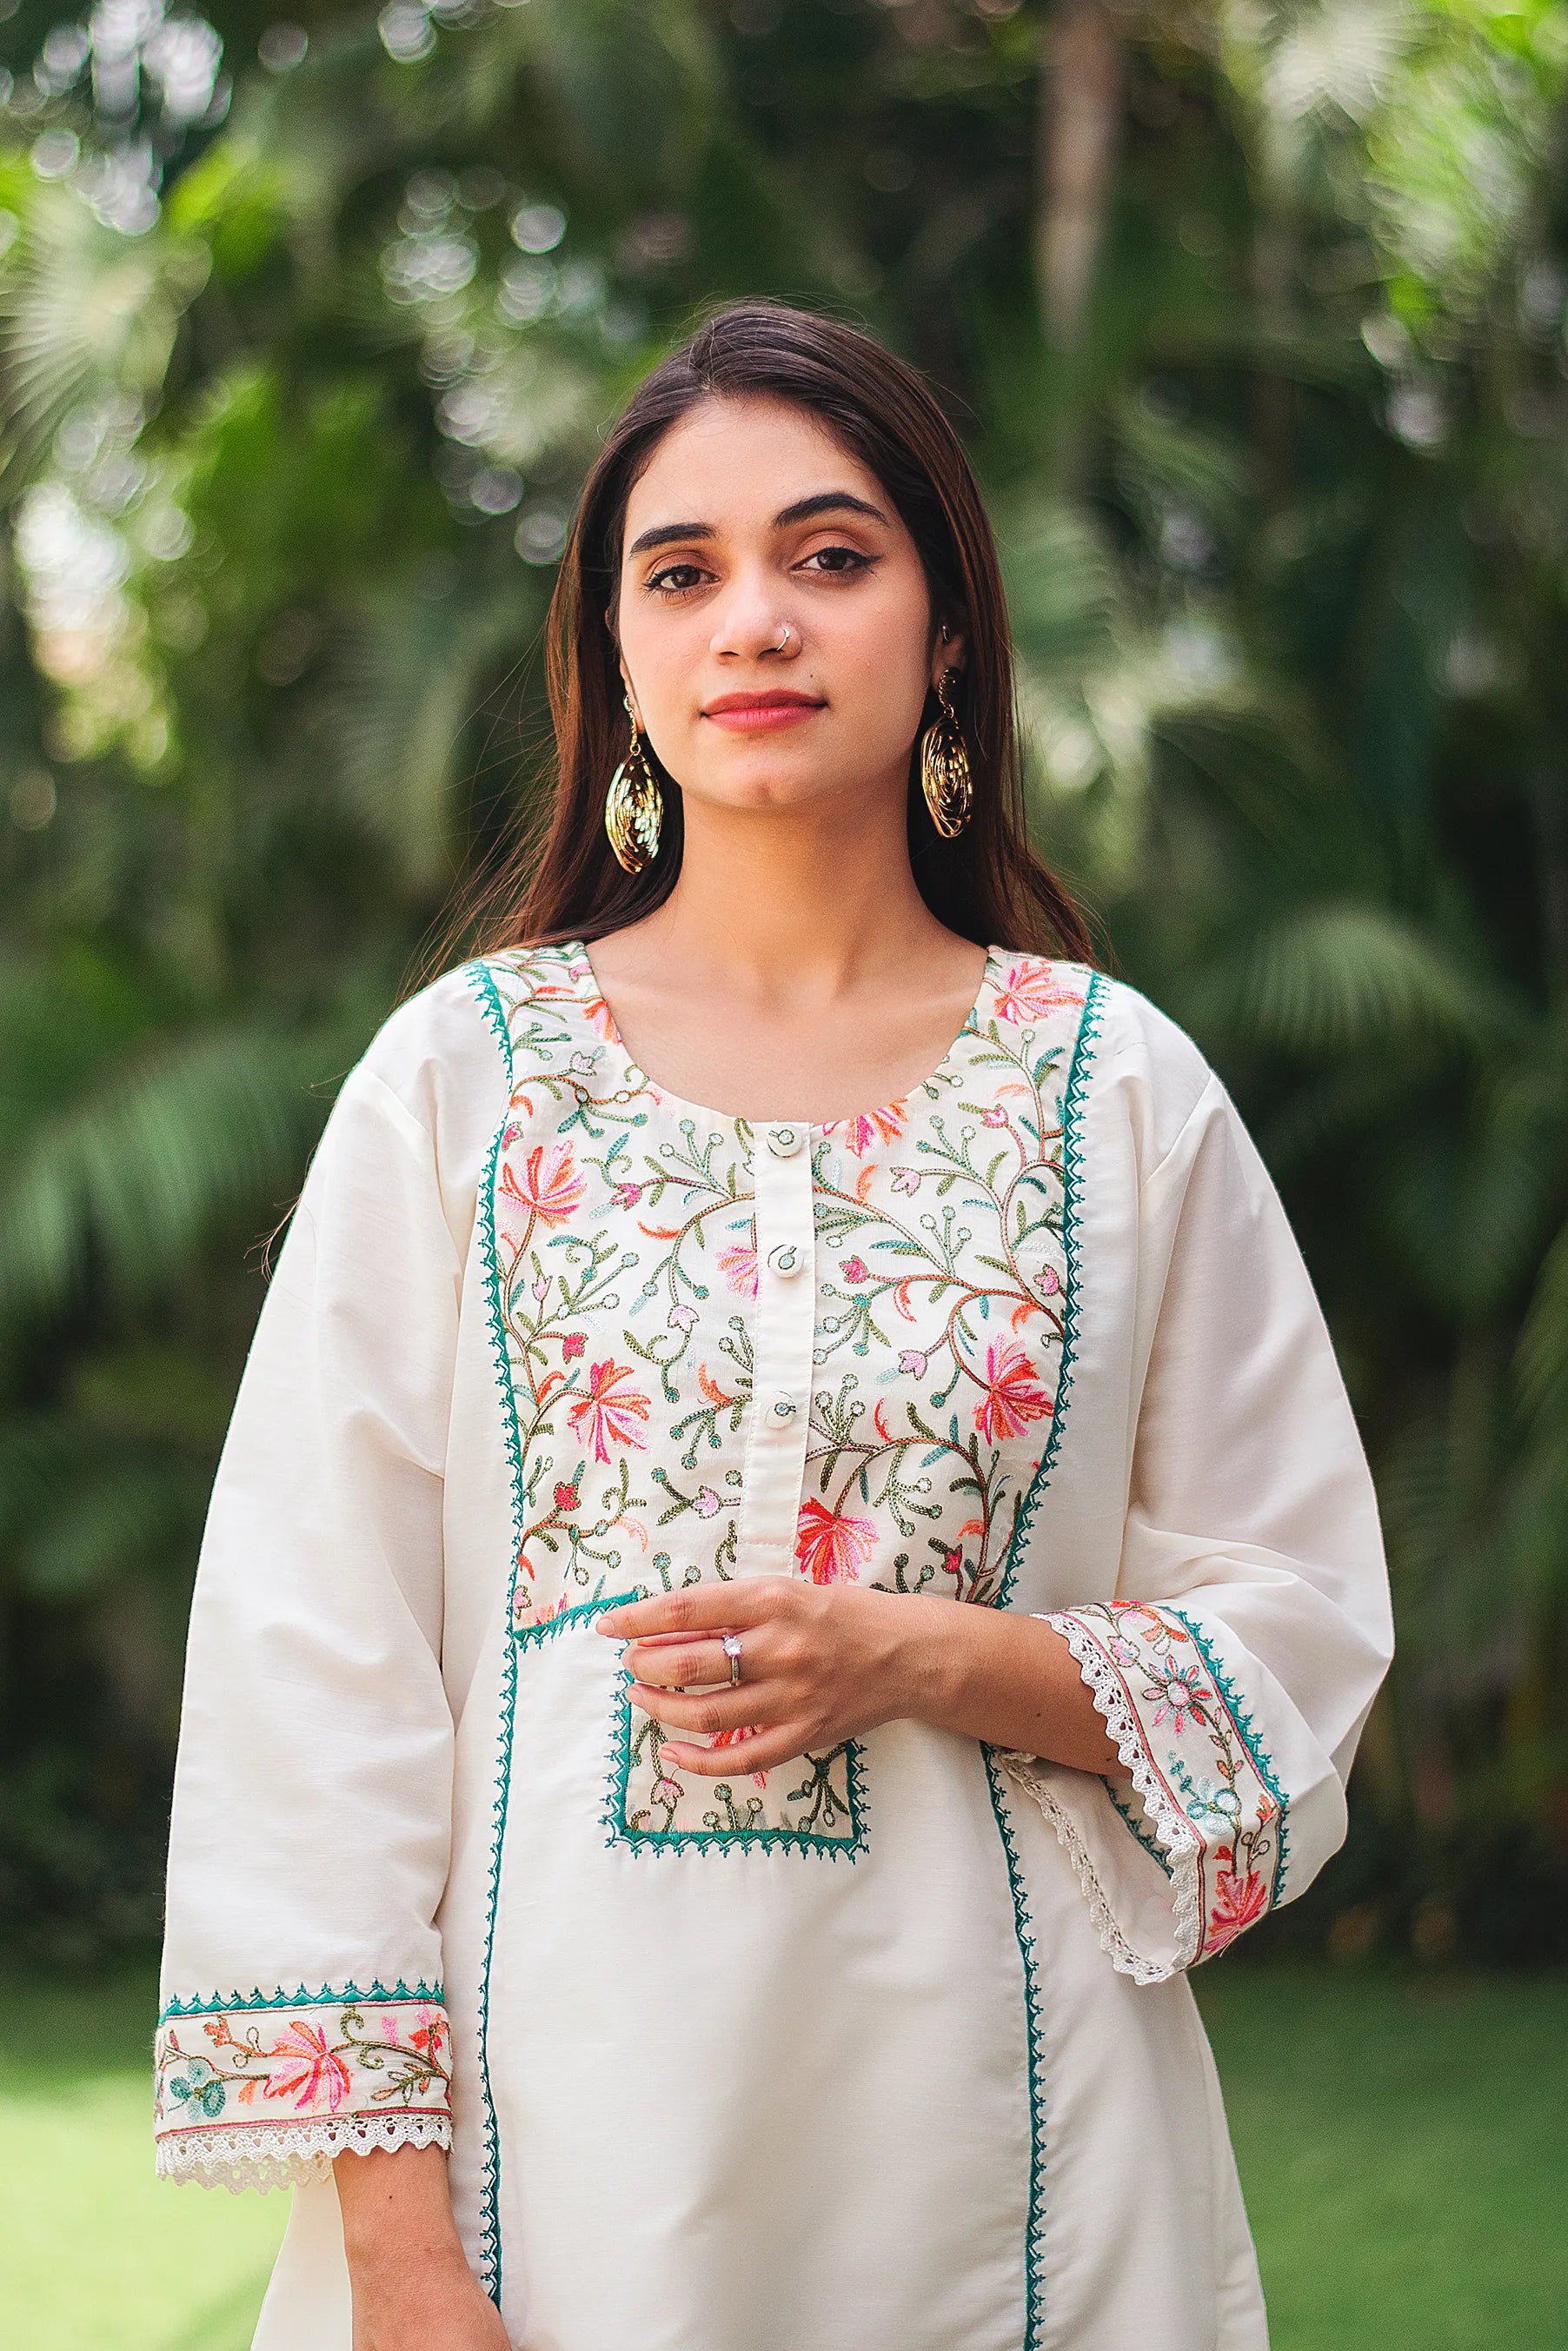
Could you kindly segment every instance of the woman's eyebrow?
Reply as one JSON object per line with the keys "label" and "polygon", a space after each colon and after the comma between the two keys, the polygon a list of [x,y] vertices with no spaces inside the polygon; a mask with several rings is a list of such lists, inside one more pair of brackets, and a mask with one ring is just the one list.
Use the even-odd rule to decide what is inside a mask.
{"label": "woman's eyebrow", "polygon": [[[886,524],[887,517],[878,507],[845,490],[829,490],[802,498],[783,509],[774,517],[774,528],[784,528],[831,511],[851,511]],[[640,534],[626,551],[632,557],[674,542],[712,539],[716,535],[714,525],[694,521],[657,525]]]}

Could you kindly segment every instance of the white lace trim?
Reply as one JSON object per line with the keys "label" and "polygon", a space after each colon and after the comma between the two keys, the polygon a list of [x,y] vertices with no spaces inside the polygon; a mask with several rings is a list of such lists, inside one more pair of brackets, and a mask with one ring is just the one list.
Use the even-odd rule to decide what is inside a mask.
{"label": "white lace trim", "polygon": [[406,2145],[450,2147],[453,2131],[449,2115],[379,2113],[233,2126],[214,2130],[171,2131],[159,2137],[155,2169],[160,2178],[238,2191],[297,2186],[326,2176],[332,2158],[340,2153],[391,2149]]}
{"label": "white lace trim", "polygon": [[1153,1768],[1138,1721],[1113,1663],[1090,1630],[1068,1611],[1044,1617],[1065,1637],[1140,1799],[1155,1839],[1170,1863],[1176,1957],[1168,1963],[1136,1951],[1123,1931],[1079,1828],[1057,1799],[1037,1757],[1017,1750],[999,1751],[998,1759],[1037,1801],[1071,1861],[1103,1948],[1115,1968],[1142,1984],[1165,1980],[1195,1963],[1201,1938],[1200,1835],[1176,1806]]}

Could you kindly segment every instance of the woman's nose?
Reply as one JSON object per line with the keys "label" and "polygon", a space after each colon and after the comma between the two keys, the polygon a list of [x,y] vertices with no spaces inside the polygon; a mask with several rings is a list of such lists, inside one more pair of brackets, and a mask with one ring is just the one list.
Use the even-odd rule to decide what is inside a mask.
{"label": "woman's nose", "polygon": [[758,659],[768,653],[782,655],[800,651],[800,632],[789,620],[777,581],[768,579],[736,584],[716,615],[710,648],[717,657]]}

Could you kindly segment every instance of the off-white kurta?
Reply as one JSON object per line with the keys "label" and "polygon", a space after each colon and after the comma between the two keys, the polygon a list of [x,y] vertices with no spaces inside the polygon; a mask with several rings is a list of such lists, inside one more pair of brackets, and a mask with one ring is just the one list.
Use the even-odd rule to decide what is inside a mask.
{"label": "off-white kurta", "polygon": [[[743,1121],[674,1098],[629,1061],[580,946],[492,957],[445,976],[394,1013],[341,1090],[269,1289],[214,1490],[194,1603],[173,1825],[157,2112],[162,2170],[207,2180],[298,2183],[256,2343],[267,2351],[350,2351],[348,2290],[329,2158],[342,2147],[446,2143],[463,2241],[524,2351],[1260,2351],[1266,2324],[1216,2076],[1184,1971],[1307,1884],[1343,1835],[1345,1773],[1391,1648],[1386,1587],[1371,1481],[1320,1311],[1274,1190],[1226,1092],[1186,1035],[1127,985],[995,947],[967,1023],[930,1080],[900,1102],[827,1126]],[[764,1773],[682,1779],[593,1619],[614,1601],[692,1581],[789,1572],[1045,1614],[1066,1633],[1129,1774],[1109,1781],[903,1720]]]}

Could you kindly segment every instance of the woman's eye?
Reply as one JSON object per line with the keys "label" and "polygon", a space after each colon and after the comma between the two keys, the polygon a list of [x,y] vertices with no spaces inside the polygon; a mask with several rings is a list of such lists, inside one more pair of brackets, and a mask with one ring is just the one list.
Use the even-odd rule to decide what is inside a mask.
{"label": "woman's eye", "polygon": [[842,574],[869,569],[873,559],[858,550],[845,546],[830,546],[817,549],[806,560],[808,566],[817,566],[826,572]]}
{"label": "woman's eye", "polygon": [[649,589],[673,594],[686,592],[699,583],[704,575],[698,567],[690,563],[677,563],[664,568],[651,576],[646,584]]}

